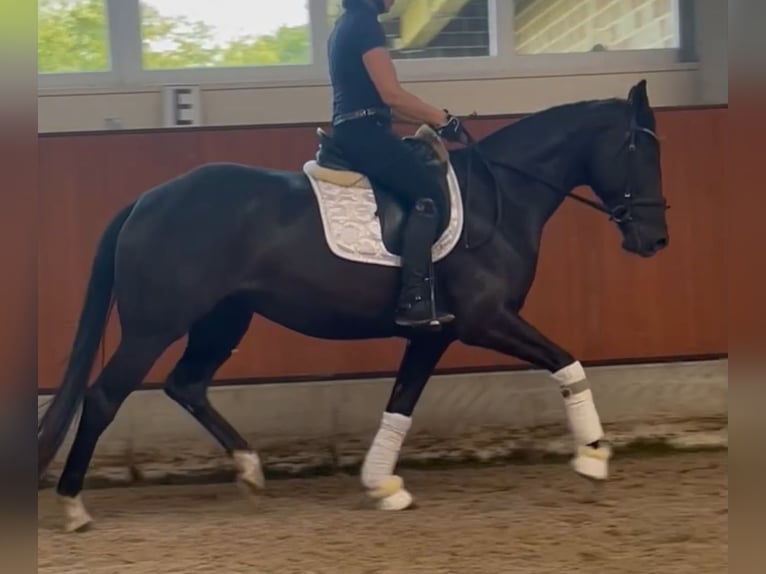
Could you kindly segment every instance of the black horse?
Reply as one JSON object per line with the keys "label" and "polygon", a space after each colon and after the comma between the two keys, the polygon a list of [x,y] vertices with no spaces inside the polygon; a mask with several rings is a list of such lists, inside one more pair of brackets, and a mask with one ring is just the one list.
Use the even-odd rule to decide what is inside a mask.
{"label": "black horse", "polygon": [[[117,215],[102,234],[65,376],[39,426],[39,472],[42,477],[82,402],[82,417],[57,490],[67,503],[68,529],[76,530],[91,522],[78,495],[98,440],[128,395],[137,388],[160,355],[174,342],[188,333],[188,347],[166,381],[166,393],[198,420],[236,461],[242,482],[257,489],[263,482],[259,459],[242,437],[207,400],[207,388],[217,369],[227,360],[247,330],[254,312],[308,336],[339,340],[403,337],[409,341],[382,423],[362,469],[362,481],[381,508],[402,509],[412,501],[392,471],[415,405],[443,353],[455,341],[503,352],[550,372],[561,386],[575,443],[574,469],[589,478],[605,479],[609,454],[582,368],[576,359],[521,318],[520,313],[535,275],[543,226],[576,186],[592,187],[601,202],[578,198],[610,216],[619,226],[625,251],[648,258],[667,246],[668,238],[661,182],[660,149],[644,80],[631,88],[628,98],[581,102],[554,107],[528,117],[448,155],[460,183],[465,216],[460,243],[435,266],[441,296],[457,319],[441,331],[412,333],[400,330],[393,321],[398,279],[397,267],[357,263],[335,256],[328,247],[316,199],[306,174],[230,164],[207,164],[148,191]],[[113,301],[118,306],[122,335],[120,345],[90,388],[89,376]],[[382,212],[398,215],[384,192],[376,191],[378,202],[388,202]],[[384,234],[396,235],[395,219],[383,220]]]}

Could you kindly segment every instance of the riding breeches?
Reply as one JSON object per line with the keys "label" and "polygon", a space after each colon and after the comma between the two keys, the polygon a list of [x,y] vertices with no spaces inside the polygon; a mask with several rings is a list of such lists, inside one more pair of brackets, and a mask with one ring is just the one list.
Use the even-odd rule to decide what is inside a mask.
{"label": "riding breeches", "polygon": [[381,185],[404,201],[408,208],[412,208],[419,199],[431,199],[439,211],[445,209],[443,202],[443,193],[439,183],[427,167],[406,145],[387,122],[372,117],[345,122],[334,127],[333,138],[353,167],[360,172],[365,174],[373,183]]}

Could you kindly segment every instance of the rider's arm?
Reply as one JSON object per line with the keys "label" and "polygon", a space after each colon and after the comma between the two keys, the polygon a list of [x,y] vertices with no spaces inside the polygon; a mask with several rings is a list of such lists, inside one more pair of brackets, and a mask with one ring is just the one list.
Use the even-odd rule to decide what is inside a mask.
{"label": "rider's arm", "polygon": [[419,125],[423,124],[424,122],[416,117],[407,115],[397,110],[392,108],[392,114],[395,120],[404,124]]}
{"label": "rider's arm", "polygon": [[434,127],[444,125],[448,120],[448,116],[445,111],[430,105],[424,102],[416,96],[406,91],[399,83],[394,65],[387,48],[379,45],[363,54],[363,62],[384,103],[390,107],[395,114],[405,117],[416,123],[426,123]]}

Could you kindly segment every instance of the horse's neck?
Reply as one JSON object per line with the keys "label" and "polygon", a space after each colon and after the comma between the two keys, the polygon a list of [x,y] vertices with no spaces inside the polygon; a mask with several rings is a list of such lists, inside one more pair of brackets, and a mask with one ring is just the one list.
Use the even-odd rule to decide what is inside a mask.
{"label": "horse's neck", "polygon": [[[530,116],[499,130],[482,140],[480,147],[486,156],[498,162],[493,168],[506,204],[529,206],[528,214],[536,224],[544,225],[563,202],[569,192],[580,185],[587,185],[588,161],[594,151],[597,138],[610,123],[620,106],[617,101],[603,102],[586,102],[556,107]],[[502,167],[502,162],[519,170]]]}

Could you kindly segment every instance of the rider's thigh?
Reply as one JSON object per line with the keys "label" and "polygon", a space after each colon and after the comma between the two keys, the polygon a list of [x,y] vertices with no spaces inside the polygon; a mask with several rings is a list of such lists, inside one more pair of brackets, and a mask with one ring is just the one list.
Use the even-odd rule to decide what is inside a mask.
{"label": "rider's thigh", "polygon": [[419,199],[430,198],[439,206],[441,195],[441,189],[439,184],[422,161],[414,154],[394,131],[388,127],[374,122],[360,120],[347,123],[356,125],[343,124],[335,129],[335,139],[342,148],[344,153],[356,168],[368,176],[370,180],[406,197],[409,202],[413,204]]}

